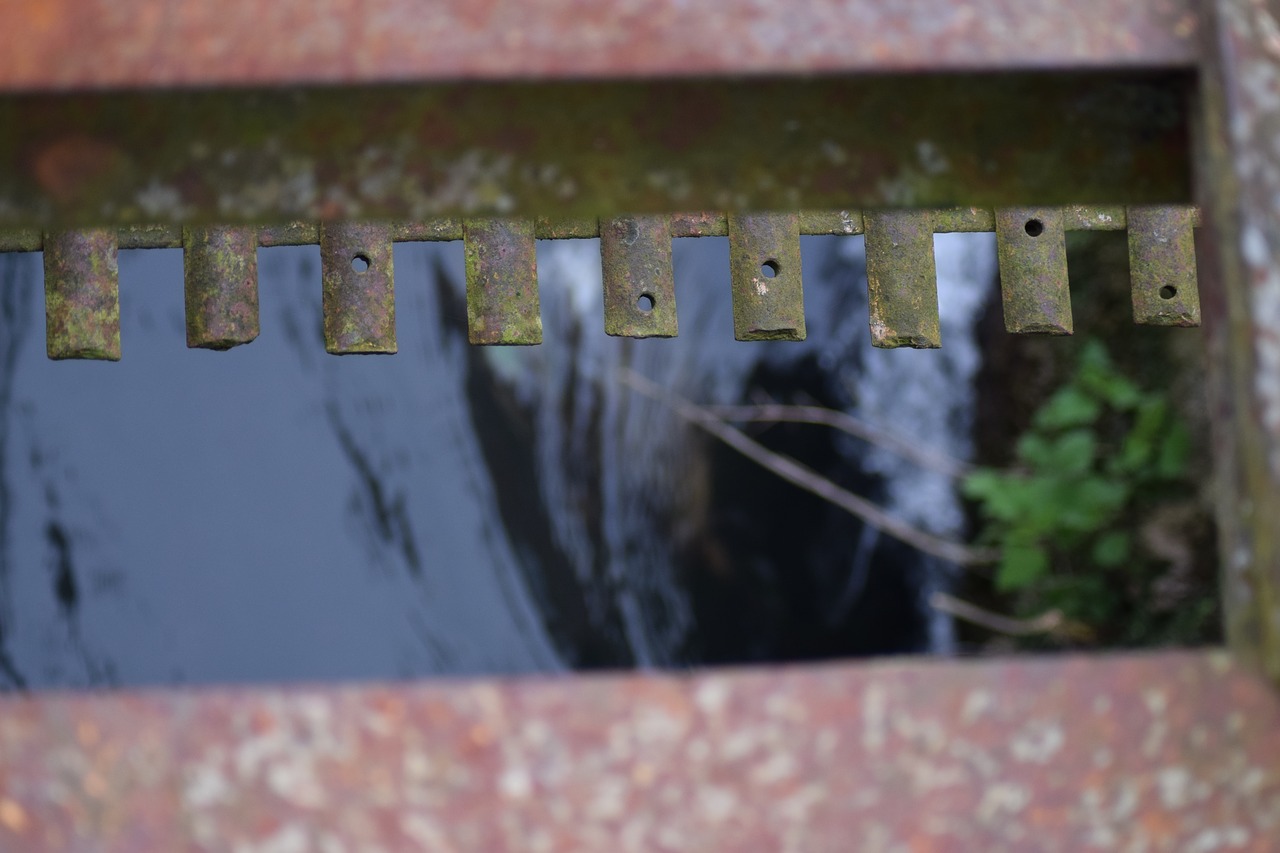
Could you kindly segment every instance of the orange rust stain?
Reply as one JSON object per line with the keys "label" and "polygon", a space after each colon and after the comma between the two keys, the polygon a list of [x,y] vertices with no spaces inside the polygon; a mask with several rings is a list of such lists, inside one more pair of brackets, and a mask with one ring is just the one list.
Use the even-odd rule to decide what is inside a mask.
{"label": "orange rust stain", "polygon": [[17,801],[3,798],[0,802],[0,824],[12,832],[20,835],[25,832],[29,824],[28,818],[25,810]]}
{"label": "orange rust stain", "polygon": [[83,136],[71,136],[56,141],[41,148],[35,156],[32,171],[40,187],[58,202],[71,202],[86,189],[120,170],[127,162],[125,155],[109,143]]}

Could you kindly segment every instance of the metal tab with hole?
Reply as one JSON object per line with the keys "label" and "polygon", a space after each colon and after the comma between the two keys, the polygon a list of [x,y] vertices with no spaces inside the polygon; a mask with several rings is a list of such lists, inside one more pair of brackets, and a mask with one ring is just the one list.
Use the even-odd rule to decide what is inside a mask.
{"label": "metal tab with hole", "polygon": [[256,256],[258,231],[250,227],[189,227],[183,229],[184,287],[187,347],[223,350],[255,340],[259,333],[259,303]]}
{"label": "metal tab with hole", "polygon": [[469,337],[471,344],[535,345],[542,343],[542,325],[537,277],[535,232],[533,220],[517,219],[478,218],[466,220],[463,225]]}
{"label": "metal tab with hole", "polygon": [[89,359],[118,361],[121,356],[118,278],[118,243],[115,229],[87,229],[44,233],[43,253],[46,311],[47,354],[50,359]]}
{"label": "metal tab with hole", "polygon": [[642,216],[602,220],[599,225],[602,266],[606,334],[637,338],[658,337],[675,337],[678,333],[669,217],[664,216]]}
{"label": "metal tab with hole", "polygon": [[1002,300],[1006,330],[1011,333],[1026,334],[1069,335],[1073,333],[1073,324],[1062,212],[1060,208],[1006,208],[995,211],[995,221]]}
{"label": "metal tab with hole", "polygon": [[801,341],[806,337],[801,266],[799,215],[792,214],[730,214],[727,221],[730,256],[730,267],[736,340],[742,341],[781,340]]}
{"label": "metal tab with hole", "polygon": [[333,354],[391,354],[397,351],[391,226],[379,223],[344,223],[323,223],[320,230],[321,269],[323,284],[323,313],[326,350]]}
{"label": "metal tab with hole", "polygon": [[864,213],[865,243],[870,327],[873,346],[880,348],[937,348],[941,346],[932,221],[928,213],[911,211],[880,211]]}
{"label": "metal tab with hole", "polygon": [[1165,326],[1200,326],[1200,315],[1193,227],[1194,210],[1186,207],[1152,206],[1135,206],[1127,209],[1128,237],[1132,301],[1135,322],[1139,324]]}

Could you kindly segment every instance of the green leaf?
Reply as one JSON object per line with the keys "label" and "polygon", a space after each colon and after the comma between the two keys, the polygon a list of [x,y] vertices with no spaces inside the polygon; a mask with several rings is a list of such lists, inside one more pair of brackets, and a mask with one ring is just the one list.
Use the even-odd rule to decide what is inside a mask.
{"label": "green leaf", "polygon": [[1090,425],[1096,421],[1101,411],[1101,407],[1097,400],[1073,386],[1066,386],[1053,395],[1034,417],[1034,425],[1041,429],[1062,429]]}
{"label": "green leaf", "polygon": [[1002,553],[995,580],[996,587],[1003,592],[1027,587],[1046,574],[1049,568],[1048,559],[1043,549],[1033,544],[1011,544],[1007,545]]}
{"label": "green leaf", "polygon": [[1103,567],[1112,568],[1123,564],[1129,557],[1131,546],[1131,539],[1128,533],[1121,531],[1111,531],[1100,537],[1095,543],[1092,552],[1094,562]]}
{"label": "green leaf", "polygon": [[1096,439],[1091,431],[1080,429],[1065,433],[1050,445],[1050,449],[1046,462],[1051,471],[1059,476],[1084,474],[1092,467],[1096,450]]}
{"label": "green leaf", "polygon": [[1189,431],[1183,422],[1175,422],[1165,431],[1155,466],[1157,474],[1164,479],[1177,479],[1185,476],[1191,449],[1191,439]]}

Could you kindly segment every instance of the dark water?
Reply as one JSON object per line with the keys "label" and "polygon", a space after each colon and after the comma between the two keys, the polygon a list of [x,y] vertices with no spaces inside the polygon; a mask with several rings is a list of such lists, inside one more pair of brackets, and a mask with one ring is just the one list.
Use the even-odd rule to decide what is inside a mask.
{"label": "dark water", "polygon": [[[808,343],[734,343],[724,239],[676,241],[680,338],[673,341],[622,341],[603,335],[598,248],[594,240],[539,245],[545,342],[541,347],[480,349],[466,345],[460,246],[399,246],[396,257],[399,355],[335,358],[322,351],[317,248],[263,250],[260,254],[262,337],[226,354],[185,349],[180,251],[121,253],[122,363],[52,363],[45,358],[39,256],[0,256],[0,688],[386,678],[610,667],[666,667],[951,649],[950,625],[922,604],[928,592],[947,583],[949,571],[771,475],[616,382],[624,365],[698,402],[791,401],[836,406],[962,458],[968,453],[976,315],[994,275],[994,248],[987,234],[938,238],[944,350],[876,352],[869,345],[860,238],[805,239]],[[932,531],[956,535],[964,522],[948,481],[820,426],[752,426],[754,436]]]}

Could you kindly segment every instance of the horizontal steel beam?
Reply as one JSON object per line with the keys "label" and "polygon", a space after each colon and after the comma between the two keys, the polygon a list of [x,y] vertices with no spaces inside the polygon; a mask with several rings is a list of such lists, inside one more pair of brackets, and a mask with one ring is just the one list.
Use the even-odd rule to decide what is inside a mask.
{"label": "horizontal steel beam", "polygon": [[426,6],[417,0],[226,1],[194,4],[180,0],[9,0],[1,5],[5,24],[0,39],[0,92],[73,89],[348,84],[449,79],[581,78],[867,72],[1190,67],[1196,63],[1197,18],[1192,0],[967,0],[810,0],[722,0],[694,3],[671,0],[437,0]]}
{"label": "horizontal steel beam", "polygon": [[95,226],[161,222],[229,225],[310,220],[426,219],[443,216],[603,217],[689,210],[749,211],[973,205],[988,207],[1072,204],[1177,204],[1190,202],[1188,103],[1193,80],[1188,74],[1135,74],[922,76],[789,80],[442,85],[285,91],[169,92],[0,97],[0,229]]}
{"label": "horizontal steel beam", "polygon": [[1268,849],[1280,822],[1280,696],[1217,652],[949,662],[926,661],[701,673],[693,676],[642,675],[370,687],[174,691],[0,698],[0,849],[238,849],[535,850],[539,849],[804,850],[887,849]]}

